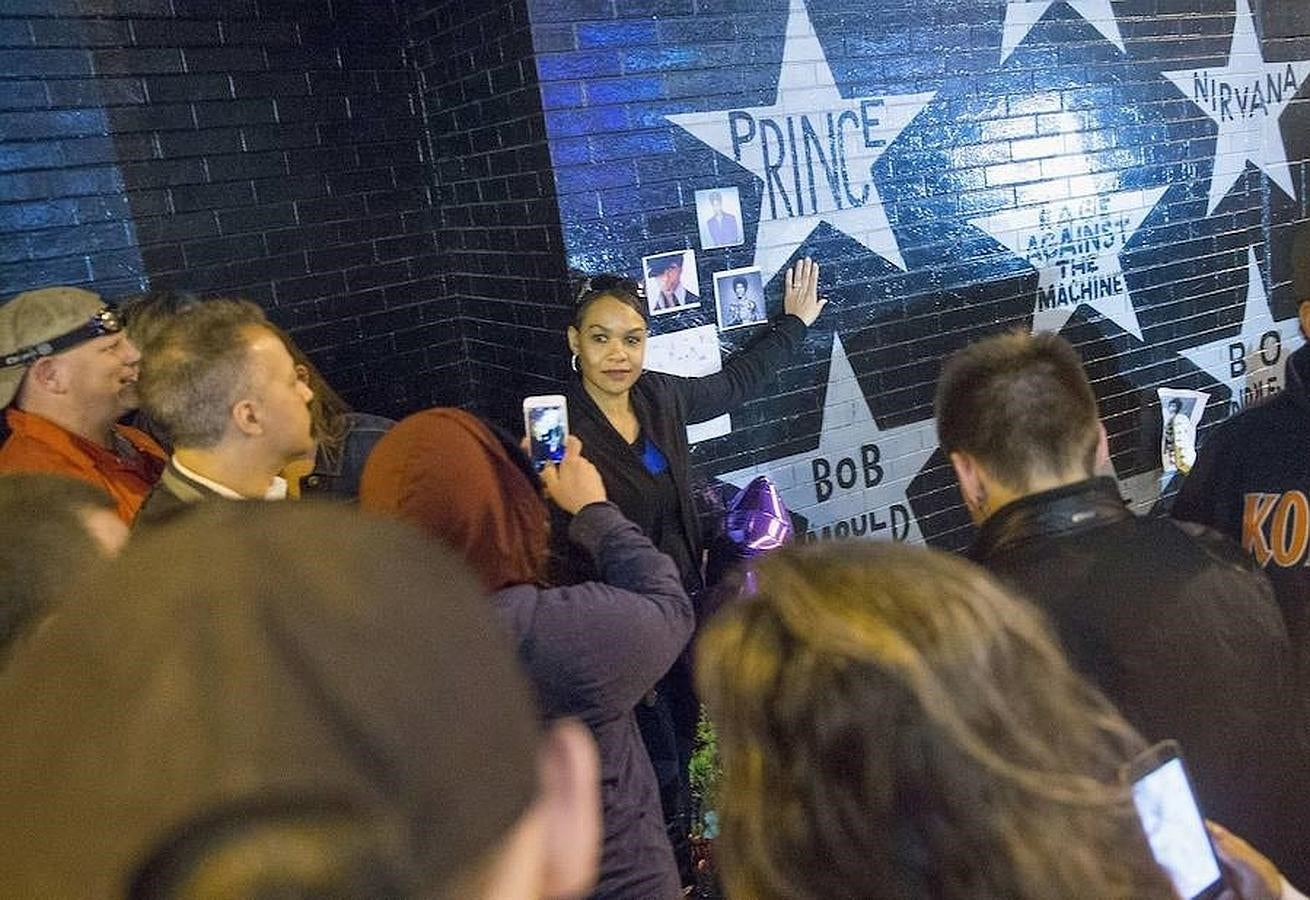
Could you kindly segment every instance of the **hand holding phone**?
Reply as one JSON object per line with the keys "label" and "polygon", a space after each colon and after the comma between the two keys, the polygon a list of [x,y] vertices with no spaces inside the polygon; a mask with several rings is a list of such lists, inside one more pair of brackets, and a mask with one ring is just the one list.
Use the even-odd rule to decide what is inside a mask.
{"label": "hand holding phone", "polygon": [[1225,887],[1220,866],[1191,787],[1178,745],[1175,741],[1164,741],[1151,748],[1125,767],[1122,773],[1131,786],[1134,803],[1155,859],[1167,873],[1179,895],[1186,900],[1209,900],[1220,895]]}
{"label": "hand holding phone", "polygon": [[605,502],[607,496],[602,478],[595,466],[581,455],[582,443],[576,436],[569,436],[563,460],[557,465],[547,465],[541,472],[542,482],[547,496],[571,516],[590,503]]}
{"label": "hand holding phone", "polygon": [[529,444],[529,456],[539,472],[548,463],[558,463],[564,459],[568,430],[567,403],[564,395],[540,395],[524,398],[523,405],[525,431]]}

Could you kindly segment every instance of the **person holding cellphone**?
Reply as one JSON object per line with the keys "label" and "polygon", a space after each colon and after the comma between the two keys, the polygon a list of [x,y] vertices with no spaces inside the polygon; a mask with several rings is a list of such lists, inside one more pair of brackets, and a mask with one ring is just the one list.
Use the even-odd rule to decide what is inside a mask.
{"label": "person holding cellphone", "polygon": [[[717,417],[760,395],[798,348],[827,301],[818,296],[819,266],[806,257],[785,272],[784,315],[749,347],[729,357],[720,372],[694,379],[643,370],[648,320],[647,306],[638,283],[616,275],[597,275],[585,280],[577,296],[574,321],[566,333],[575,376],[566,388],[572,433],[582,439],[588,457],[601,473],[610,500],[677,564],[683,585],[694,600],[703,587],[702,558],[706,542],[692,497],[686,425]],[[683,818],[689,798],[685,777],[699,712],[686,666],[679,666],[658,688],[655,696],[638,714],[660,780],[665,813],[685,880],[690,873]],[[563,529],[557,528],[553,549],[554,575],[565,583],[590,580],[596,574],[589,560],[562,538]]]}
{"label": "person holding cellphone", "polygon": [[[607,498],[600,475],[582,454],[582,443],[570,435],[560,463],[545,462],[540,475],[520,448],[466,411],[435,407],[403,419],[381,438],[369,457],[361,481],[361,510],[406,520],[461,554],[483,581],[493,609],[512,640],[519,659],[537,690],[542,713],[548,719],[579,717],[591,729],[600,752],[604,836],[599,883],[591,898],[668,900],[682,896],[679,876],[662,821],[656,779],[642,746],[633,710],[680,653],[692,633],[693,612],[675,566]],[[544,574],[548,544],[548,516],[543,494],[570,515],[566,537],[593,558],[598,577],[582,584],[547,586]]]}

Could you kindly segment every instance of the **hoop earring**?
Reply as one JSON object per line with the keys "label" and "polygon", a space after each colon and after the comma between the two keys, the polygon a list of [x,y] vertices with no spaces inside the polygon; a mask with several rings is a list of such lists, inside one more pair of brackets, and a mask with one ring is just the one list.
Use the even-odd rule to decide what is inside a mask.
{"label": "hoop earring", "polygon": [[578,362],[578,356],[575,352],[571,357],[570,366],[572,371],[576,373],[580,372],[579,371]]}

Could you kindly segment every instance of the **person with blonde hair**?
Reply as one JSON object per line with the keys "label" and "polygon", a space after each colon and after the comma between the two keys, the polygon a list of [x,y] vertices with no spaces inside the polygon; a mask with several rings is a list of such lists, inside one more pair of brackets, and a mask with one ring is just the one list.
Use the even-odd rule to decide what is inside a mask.
{"label": "person with blonde hair", "polygon": [[1119,769],[1146,745],[1100,693],[1071,669],[1038,613],[968,561],[933,551],[883,544],[828,544],[788,548],[756,566],[754,596],[728,606],[708,626],[698,648],[698,686],[717,727],[723,770],[720,859],[729,895],[735,898],[1005,898],[1041,900],[1057,897],[1174,898],[1172,887],[1152,857]]}

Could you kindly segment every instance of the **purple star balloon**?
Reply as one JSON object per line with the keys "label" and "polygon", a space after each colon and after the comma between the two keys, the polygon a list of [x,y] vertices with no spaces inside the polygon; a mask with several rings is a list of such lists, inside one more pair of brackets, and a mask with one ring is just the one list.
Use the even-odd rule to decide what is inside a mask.
{"label": "purple star balloon", "polygon": [[789,542],[794,534],[790,515],[782,501],[776,486],[765,476],[761,475],[751,481],[728,505],[725,518],[725,529],[727,537],[740,558],[747,559],[777,548]]}

